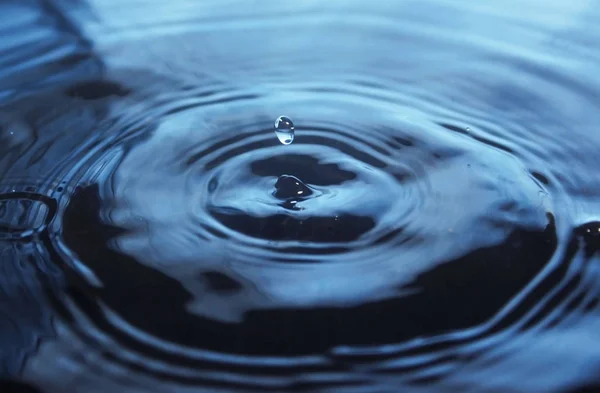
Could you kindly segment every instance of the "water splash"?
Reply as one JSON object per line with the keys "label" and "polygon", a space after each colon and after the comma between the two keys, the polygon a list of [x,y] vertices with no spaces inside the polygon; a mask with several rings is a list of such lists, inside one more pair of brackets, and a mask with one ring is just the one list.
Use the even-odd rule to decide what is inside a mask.
{"label": "water splash", "polygon": [[[437,1],[395,6],[375,1],[364,15],[362,2],[348,0],[341,9],[333,3],[309,10],[252,3],[259,20],[228,16],[230,8],[237,14],[244,7],[211,7],[184,0],[167,4],[158,14],[146,11],[162,4],[153,0],[130,8],[111,1],[94,3],[110,19],[89,30],[95,47],[117,49],[102,52],[108,68],[103,79],[70,80],[64,66],[79,74],[79,56],[64,62],[35,61],[34,49],[1,52],[9,68],[0,73],[0,87],[12,98],[15,85],[27,93],[36,86],[23,83],[55,72],[64,86],[0,106],[8,120],[0,123],[0,236],[2,314],[11,316],[0,328],[0,391],[12,390],[3,378],[16,378],[54,392],[212,390],[221,392],[398,391],[567,391],[597,376],[597,338],[599,232],[597,200],[600,177],[588,169],[597,167],[597,85],[585,75],[594,68],[594,51],[576,51],[594,38],[595,25],[561,24],[552,29],[548,12],[528,8],[527,28],[507,12],[493,16],[493,9]],[[293,142],[293,123],[282,116],[274,130],[284,149],[272,137],[273,117],[285,112],[302,120],[302,141]],[[72,53],[72,39],[63,51],[40,52],[52,61]],[[198,16],[226,21],[198,30]],[[559,363],[562,369],[550,377],[534,372]],[[539,37],[559,37],[569,48],[556,48]],[[201,56],[189,42],[202,42]],[[392,26],[387,20],[412,21]],[[577,77],[568,72],[576,61]],[[109,23],[117,12],[120,23]]]}

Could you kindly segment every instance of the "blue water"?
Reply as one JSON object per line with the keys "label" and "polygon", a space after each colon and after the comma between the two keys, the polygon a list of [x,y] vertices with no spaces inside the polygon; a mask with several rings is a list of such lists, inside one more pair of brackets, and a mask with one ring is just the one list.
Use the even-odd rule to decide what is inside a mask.
{"label": "blue water", "polygon": [[[593,0],[418,1],[350,0],[310,1],[0,0],[0,393],[9,392],[527,392],[585,392],[600,388],[600,110],[600,48],[600,2]],[[282,135],[274,133],[274,121],[284,114],[294,123]]]}

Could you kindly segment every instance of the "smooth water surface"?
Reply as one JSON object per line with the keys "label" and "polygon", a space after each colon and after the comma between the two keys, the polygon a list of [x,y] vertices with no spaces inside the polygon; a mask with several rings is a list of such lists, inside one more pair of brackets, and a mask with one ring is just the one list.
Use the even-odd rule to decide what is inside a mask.
{"label": "smooth water surface", "polygon": [[599,1],[412,1],[213,1],[17,0],[0,2],[0,323],[0,391],[87,392],[580,392],[600,386],[600,156]]}

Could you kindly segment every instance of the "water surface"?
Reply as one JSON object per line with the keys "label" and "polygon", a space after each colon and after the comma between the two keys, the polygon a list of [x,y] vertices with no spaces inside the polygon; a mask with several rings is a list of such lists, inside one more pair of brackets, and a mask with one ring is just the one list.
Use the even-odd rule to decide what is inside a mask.
{"label": "water surface", "polygon": [[[0,49],[0,374],[7,391],[29,388],[44,392],[399,392],[574,392],[600,385],[598,248],[600,244],[599,101],[598,1],[499,1],[329,1],[251,2],[30,0],[1,2]],[[281,143],[272,125],[283,113],[294,121],[293,143]]]}

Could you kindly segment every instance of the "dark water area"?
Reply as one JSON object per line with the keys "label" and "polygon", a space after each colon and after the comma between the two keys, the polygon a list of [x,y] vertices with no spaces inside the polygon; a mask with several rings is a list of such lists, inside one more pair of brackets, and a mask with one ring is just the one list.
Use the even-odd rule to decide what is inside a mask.
{"label": "dark water area", "polygon": [[[600,1],[539,1],[269,1],[1,0],[0,11],[0,392],[567,392],[590,392],[600,388],[600,78]],[[274,133],[274,121],[284,114],[294,123],[294,139]]]}

